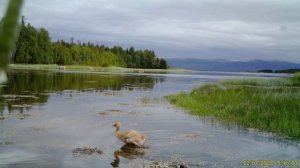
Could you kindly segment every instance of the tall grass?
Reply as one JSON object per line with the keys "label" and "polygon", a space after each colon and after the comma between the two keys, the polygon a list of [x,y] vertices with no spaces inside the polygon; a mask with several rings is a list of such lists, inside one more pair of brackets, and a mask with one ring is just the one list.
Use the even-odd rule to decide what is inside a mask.
{"label": "tall grass", "polygon": [[292,83],[298,84],[296,85],[300,86],[300,72],[296,72],[298,73],[295,73],[291,80],[294,82]]}
{"label": "tall grass", "polygon": [[218,118],[221,120],[238,124],[251,128],[255,128],[280,134],[281,135],[296,138],[300,138],[300,89],[291,86],[297,86],[297,80],[293,79],[260,80],[262,79],[254,80],[241,80],[227,81],[221,82],[225,85],[225,89],[221,88],[217,85],[208,85],[195,89],[190,93],[181,93],[176,95],[172,95],[167,97],[171,102],[178,106],[183,107],[193,114],[204,116],[213,116]]}

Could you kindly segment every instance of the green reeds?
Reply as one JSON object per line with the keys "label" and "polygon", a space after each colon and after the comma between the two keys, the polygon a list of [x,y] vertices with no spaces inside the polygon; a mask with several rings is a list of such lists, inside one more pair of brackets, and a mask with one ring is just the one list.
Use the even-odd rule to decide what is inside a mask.
{"label": "green reeds", "polygon": [[291,79],[282,79],[262,80],[264,79],[239,80],[225,81],[221,82],[226,88],[222,88],[217,85],[208,85],[195,89],[190,93],[182,93],[175,95],[167,96],[171,103],[184,108],[190,113],[201,116],[213,116],[223,121],[238,124],[248,128],[253,128],[276,133],[281,135],[299,139],[300,135],[300,88],[294,86],[299,86],[292,77]]}

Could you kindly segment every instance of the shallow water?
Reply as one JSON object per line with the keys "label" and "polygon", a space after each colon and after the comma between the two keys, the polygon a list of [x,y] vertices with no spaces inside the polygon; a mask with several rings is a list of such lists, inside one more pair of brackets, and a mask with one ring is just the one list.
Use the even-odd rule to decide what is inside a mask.
{"label": "shallow water", "polygon": [[[171,105],[164,99],[165,95],[176,93],[183,91],[189,91],[198,86],[216,82],[223,79],[247,77],[250,75],[221,73],[165,74],[88,74],[84,73],[80,74],[53,72],[27,71],[11,71],[8,75],[8,83],[1,87],[0,108],[0,167],[110,167],[114,166],[127,167],[142,167],[149,163],[160,161],[184,162],[191,167],[243,167],[243,160],[281,160],[300,160],[300,142],[291,140],[285,140],[268,133],[243,128],[229,124],[219,122],[213,119],[192,116]],[[123,124],[122,130],[131,129],[137,129],[146,135],[145,149],[121,148],[123,144],[115,138],[113,123],[118,120]],[[104,153],[74,154],[74,149],[93,148],[99,149]],[[115,155],[120,156],[120,160],[116,159]]]}

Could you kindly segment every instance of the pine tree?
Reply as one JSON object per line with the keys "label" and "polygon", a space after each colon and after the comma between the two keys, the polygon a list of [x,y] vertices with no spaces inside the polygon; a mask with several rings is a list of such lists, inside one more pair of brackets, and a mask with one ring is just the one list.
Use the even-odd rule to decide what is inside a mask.
{"label": "pine tree", "polygon": [[26,25],[25,21],[25,17],[22,17],[21,28],[20,35],[17,42],[17,48],[12,60],[14,63],[37,64],[49,64],[53,63],[61,65],[70,65],[75,64],[80,65],[103,66],[101,67],[113,66],[117,66],[133,68],[162,68],[164,69],[168,67],[165,60],[157,58],[153,50],[136,50],[133,46],[125,50],[119,46],[115,46],[111,48],[103,45],[99,46],[89,42],[80,42],[74,43],[74,39],[73,37],[69,43],[63,40],[59,40],[55,42],[51,42],[51,39],[47,30],[43,28],[37,29],[29,24]]}

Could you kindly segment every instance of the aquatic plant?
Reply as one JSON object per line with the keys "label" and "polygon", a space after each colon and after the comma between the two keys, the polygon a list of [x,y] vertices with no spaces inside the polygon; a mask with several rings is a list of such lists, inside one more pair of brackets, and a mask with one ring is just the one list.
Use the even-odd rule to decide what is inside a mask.
{"label": "aquatic plant", "polygon": [[222,82],[226,89],[221,88],[217,85],[208,85],[195,89],[190,93],[180,93],[176,95],[167,96],[171,103],[184,108],[192,114],[202,116],[213,116],[223,121],[241,125],[248,128],[254,128],[272,132],[285,136],[296,138],[300,138],[300,89],[296,87],[286,87],[289,86],[300,86],[291,79],[256,80],[252,79],[250,80],[240,80],[226,81]]}

